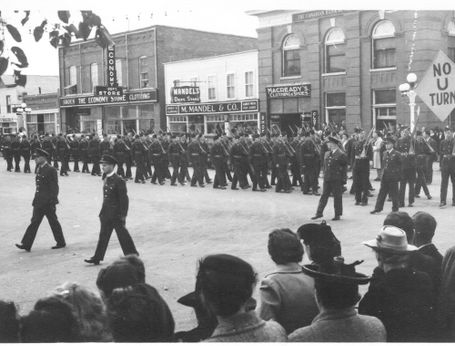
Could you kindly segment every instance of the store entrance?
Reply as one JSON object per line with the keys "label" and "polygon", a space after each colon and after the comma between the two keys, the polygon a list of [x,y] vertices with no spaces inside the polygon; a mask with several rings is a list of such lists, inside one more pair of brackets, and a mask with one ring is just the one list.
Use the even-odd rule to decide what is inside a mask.
{"label": "store entrance", "polygon": [[295,134],[297,129],[295,128],[300,128],[301,126],[301,115],[297,113],[298,114],[290,114],[272,115],[271,118],[271,127],[275,127],[274,125],[278,126],[281,130],[283,135],[286,134],[284,133],[293,135]]}

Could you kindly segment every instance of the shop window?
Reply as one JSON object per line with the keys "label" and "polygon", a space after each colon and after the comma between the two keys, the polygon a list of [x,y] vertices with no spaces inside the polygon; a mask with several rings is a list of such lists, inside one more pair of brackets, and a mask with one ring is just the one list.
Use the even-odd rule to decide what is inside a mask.
{"label": "shop window", "polygon": [[347,63],[345,52],[346,48],[345,36],[343,32],[340,28],[333,28],[326,34],[325,45],[325,73],[332,73],[345,72]]}
{"label": "shop window", "polygon": [[122,86],[123,84],[122,76],[123,78],[122,71],[122,60],[120,59],[116,59],[115,63],[116,73],[117,82],[118,86]]}
{"label": "shop window", "polygon": [[231,73],[233,74],[227,74],[227,80],[226,78],[227,84],[226,82],[227,88],[227,97],[228,99],[232,99],[235,98],[235,74]]}
{"label": "shop window", "polygon": [[146,56],[144,56],[139,58],[139,84],[140,88],[145,88],[150,86],[149,79],[148,65],[148,61]]}
{"label": "shop window", "polygon": [[208,76],[208,99],[211,100],[215,100],[216,98],[216,76]]}
{"label": "shop window", "polygon": [[396,89],[387,89],[385,90],[373,90],[373,109],[374,123],[378,129],[379,123],[384,123],[384,121],[396,121]]}
{"label": "shop window", "polygon": [[388,20],[384,20],[377,23],[374,28],[372,34],[372,69],[385,68],[396,67],[395,28],[392,22]]}
{"label": "shop window", "polygon": [[12,112],[11,97],[10,95],[6,95],[6,113],[10,113]]}
{"label": "shop window", "polygon": [[346,108],[345,93],[326,93],[326,108],[325,106],[326,113],[326,121],[330,124],[340,126],[345,123],[346,119]]}
{"label": "shop window", "polygon": [[94,87],[98,85],[99,84],[98,75],[98,64],[96,63],[92,63],[90,66],[90,91],[93,91]]}
{"label": "shop window", "polygon": [[247,71],[249,72],[245,72],[245,97],[253,97],[254,95],[254,86],[253,75],[253,71]]}
{"label": "shop window", "polygon": [[282,47],[282,76],[284,77],[299,76],[301,72],[300,71],[300,46],[301,44],[299,38],[294,34],[290,34],[284,39]]}

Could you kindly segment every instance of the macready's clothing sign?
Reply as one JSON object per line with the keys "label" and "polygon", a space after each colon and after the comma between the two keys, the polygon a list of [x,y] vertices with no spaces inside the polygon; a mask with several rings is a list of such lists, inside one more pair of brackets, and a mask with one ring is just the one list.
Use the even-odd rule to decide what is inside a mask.
{"label": "macready's clothing sign", "polygon": [[311,84],[300,84],[298,85],[290,85],[278,86],[266,87],[267,97],[270,98],[279,98],[302,97],[311,97]]}

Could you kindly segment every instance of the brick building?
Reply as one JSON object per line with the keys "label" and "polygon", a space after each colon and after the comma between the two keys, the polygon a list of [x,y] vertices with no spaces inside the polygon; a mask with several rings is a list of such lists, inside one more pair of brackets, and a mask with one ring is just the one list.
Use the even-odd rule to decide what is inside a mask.
{"label": "brick building", "polygon": [[94,40],[75,42],[66,48],[60,46],[59,53],[60,83],[62,94],[59,101],[62,115],[62,131],[90,132],[94,131],[110,133],[122,133],[132,130],[136,131],[162,128],[166,127],[164,80],[164,62],[215,55],[247,50],[256,48],[257,39],[251,38],[157,25],[152,27],[112,35],[115,45],[115,63],[118,86],[124,87],[124,97],[100,97],[94,94],[95,86],[107,86],[107,52],[97,45]]}
{"label": "brick building", "polygon": [[[406,81],[408,72],[414,72],[420,81],[439,50],[446,52],[453,60],[455,56],[455,21],[453,11],[343,11],[333,10],[311,11],[252,11],[248,14],[259,18],[258,37],[259,61],[259,95],[261,106],[268,124],[276,123],[284,129],[291,124],[298,124],[302,121],[344,123],[350,131],[357,125],[368,129],[374,124],[378,129],[393,123],[409,124],[410,111],[407,97],[402,97],[397,87]],[[421,110],[417,126],[444,126],[417,96],[417,102]],[[445,123],[455,123],[455,116],[453,112]]]}
{"label": "brick building", "polygon": [[58,134],[60,131],[60,117],[58,105],[58,92],[30,95],[25,95],[24,100],[29,110],[26,115],[25,127],[29,135],[36,133],[41,135],[47,133],[52,134],[50,133]]}
{"label": "brick building", "polygon": [[258,53],[256,49],[243,52],[233,53],[209,57],[190,59],[174,62],[165,63],[165,82],[166,112],[169,128],[174,132],[198,131],[207,134],[213,134],[223,132],[229,133],[233,128],[249,128],[254,131],[258,128],[259,121],[258,88]]}

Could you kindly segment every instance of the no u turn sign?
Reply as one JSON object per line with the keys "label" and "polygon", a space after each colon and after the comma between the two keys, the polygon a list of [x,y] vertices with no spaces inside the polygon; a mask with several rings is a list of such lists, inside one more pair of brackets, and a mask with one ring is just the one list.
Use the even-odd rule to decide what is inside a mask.
{"label": "no u turn sign", "polygon": [[439,51],[436,57],[426,72],[423,78],[416,89],[417,94],[441,121],[445,120],[455,107],[455,64],[444,52]]}

